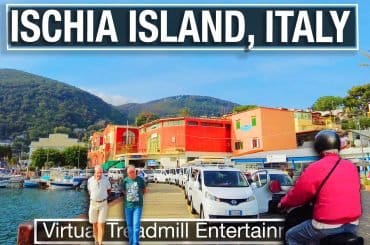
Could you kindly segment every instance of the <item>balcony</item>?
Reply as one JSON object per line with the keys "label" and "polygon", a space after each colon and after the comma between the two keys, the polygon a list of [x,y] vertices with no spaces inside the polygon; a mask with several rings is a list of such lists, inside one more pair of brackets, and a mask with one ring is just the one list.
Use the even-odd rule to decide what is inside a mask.
{"label": "balcony", "polygon": [[133,153],[137,152],[137,146],[136,144],[132,145],[126,145],[122,143],[117,143],[116,146],[116,155],[118,154]]}

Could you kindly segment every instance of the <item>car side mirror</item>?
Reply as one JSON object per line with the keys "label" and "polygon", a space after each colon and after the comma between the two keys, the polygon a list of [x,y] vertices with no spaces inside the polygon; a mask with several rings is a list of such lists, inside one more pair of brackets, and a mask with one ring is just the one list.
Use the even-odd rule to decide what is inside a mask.
{"label": "car side mirror", "polygon": [[269,190],[273,193],[277,193],[281,191],[281,185],[279,181],[275,180],[271,180],[269,184]]}
{"label": "car side mirror", "polygon": [[257,189],[257,183],[256,182],[252,182],[251,185],[252,190],[253,189]]}

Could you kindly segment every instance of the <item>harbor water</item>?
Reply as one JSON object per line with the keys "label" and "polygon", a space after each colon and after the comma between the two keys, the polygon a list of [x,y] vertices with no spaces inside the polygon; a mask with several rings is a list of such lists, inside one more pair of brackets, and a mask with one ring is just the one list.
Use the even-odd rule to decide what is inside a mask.
{"label": "harbor water", "polygon": [[0,188],[0,244],[12,245],[16,244],[18,225],[25,222],[32,221],[37,218],[74,218],[82,214],[87,214],[89,201],[88,200],[88,193],[83,190],[79,191],[73,190],[53,190],[31,189]]}

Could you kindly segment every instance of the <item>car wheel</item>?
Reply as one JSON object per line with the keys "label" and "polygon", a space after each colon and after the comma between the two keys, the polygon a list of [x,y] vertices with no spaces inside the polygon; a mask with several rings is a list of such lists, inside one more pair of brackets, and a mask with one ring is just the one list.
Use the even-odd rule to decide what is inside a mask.
{"label": "car wheel", "polygon": [[191,212],[192,214],[196,214],[196,211],[193,205],[193,203],[191,200]]}

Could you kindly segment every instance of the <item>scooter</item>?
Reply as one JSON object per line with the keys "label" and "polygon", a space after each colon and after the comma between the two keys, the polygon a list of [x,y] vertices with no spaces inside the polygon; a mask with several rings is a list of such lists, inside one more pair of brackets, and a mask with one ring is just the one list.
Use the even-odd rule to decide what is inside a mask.
{"label": "scooter", "polygon": [[[345,232],[337,234],[326,236],[320,240],[320,245],[363,245],[364,243],[364,238],[349,232]],[[302,217],[297,217],[300,215],[298,211],[293,214],[288,212],[294,212],[293,209],[288,211],[287,210],[287,214],[285,216],[285,231],[289,230],[292,227],[300,223],[295,223]],[[306,214],[302,214],[303,217]]]}
{"label": "scooter", "polygon": [[[352,233],[347,232],[345,233],[341,233],[333,235],[330,235],[321,239],[320,241],[320,245],[363,245],[364,241],[363,237],[358,236]],[[292,227],[308,219],[307,214],[299,212],[295,212],[293,207],[293,209],[288,210],[285,216],[285,231],[289,230]]]}
{"label": "scooter", "polygon": [[[341,233],[325,237],[320,240],[320,245],[363,245],[364,241],[363,237],[358,236],[352,233],[347,232],[345,233]],[[311,218],[309,211],[297,208],[293,208],[285,211],[280,210],[280,213],[285,213],[285,222],[284,226],[285,232],[294,226],[299,224],[306,220]],[[272,193],[279,192],[280,188],[280,182],[273,180],[275,181],[271,181],[269,188]]]}

